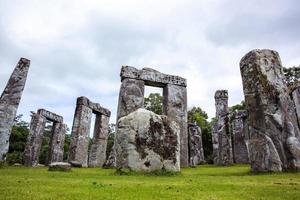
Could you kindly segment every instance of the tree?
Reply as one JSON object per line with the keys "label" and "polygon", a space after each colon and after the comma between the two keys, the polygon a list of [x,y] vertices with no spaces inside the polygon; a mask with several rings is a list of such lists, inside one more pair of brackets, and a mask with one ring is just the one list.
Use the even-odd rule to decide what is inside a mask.
{"label": "tree", "polygon": [[108,158],[110,153],[112,150],[114,143],[115,134],[116,128],[115,130],[116,126],[116,125],[112,123],[110,124],[109,125],[109,130],[107,143],[106,154],[106,158]]}
{"label": "tree", "polygon": [[202,134],[202,138],[204,154],[207,162],[210,163],[212,162],[212,128],[211,124],[208,120],[208,116],[206,112],[199,107],[193,107],[192,109],[188,111],[188,122],[191,123],[195,123],[201,128]]}
{"label": "tree", "polygon": [[10,164],[17,163],[22,163],[23,159],[23,152],[26,144],[28,133],[29,135],[29,124],[21,119],[23,115],[17,115],[14,121],[14,125],[13,125],[9,141],[9,150],[6,156],[6,162]]}
{"label": "tree", "polygon": [[149,110],[159,115],[163,114],[162,113],[163,97],[158,93],[150,93],[149,96],[144,99],[144,105],[145,109]]}

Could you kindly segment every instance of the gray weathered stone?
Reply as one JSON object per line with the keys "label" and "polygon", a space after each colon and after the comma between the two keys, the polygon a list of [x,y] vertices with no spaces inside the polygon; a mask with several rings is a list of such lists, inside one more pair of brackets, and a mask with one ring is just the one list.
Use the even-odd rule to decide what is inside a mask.
{"label": "gray weathered stone", "polygon": [[67,125],[62,123],[56,122],[54,122],[53,125],[52,129],[52,133],[50,142],[49,147],[48,158],[47,163],[59,162],[63,161],[64,147],[65,135],[67,131]]}
{"label": "gray weathered stone", "polygon": [[164,98],[163,107],[163,111],[164,115],[167,115],[169,119],[177,122],[180,128],[181,162],[181,167],[186,167],[189,165],[188,152],[188,143],[187,120],[187,102],[186,79],[182,78],[182,77],[164,74],[160,72],[150,68],[144,68],[140,70],[133,67],[123,66],[121,70],[121,76],[122,84],[120,89],[119,98],[118,112],[117,116],[117,120],[135,111],[140,108],[144,108],[144,89],[145,85],[163,88],[163,94]]}
{"label": "gray weathered stone", "polygon": [[180,129],[180,151],[181,149],[180,163],[182,167],[186,167],[189,165],[188,146],[188,141],[187,120],[187,94],[186,87],[175,85],[168,84],[168,85],[164,87],[163,92],[164,99],[163,112],[166,116],[167,115],[170,120],[174,120],[179,125]]}
{"label": "gray weathered stone", "polygon": [[69,154],[69,161],[75,161],[81,163],[83,167],[87,167],[88,155],[88,149],[89,137],[90,127],[92,116],[92,109],[84,105],[78,104],[80,105],[77,104],[74,117],[72,131],[71,136],[71,140]]}
{"label": "gray weathered stone", "polygon": [[39,161],[39,157],[40,149],[42,144],[44,131],[47,120],[53,122],[50,141],[49,146],[48,155],[46,159],[46,164],[53,162],[59,162],[63,161],[64,146],[64,142],[67,126],[63,122],[63,117],[49,111],[43,109],[39,109],[37,113],[32,113],[32,117],[30,125],[30,129],[28,137],[24,152],[24,164],[27,166],[37,166]]}
{"label": "gray weathered stone", "polygon": [[213,163],[216,164],[219,162],[219,149],[218,134],[218,125],[216,121],[214,124],[213,122],[212,129],[212,139],[213,153],[212,158],[213,156]]}
{"label": "gray weathered stone", "polygon": [[44,109],[38,109],[37,113],[43,116],[48,120],[52,122],[56,122],[61,123],[63,122],[63,117],[52,112],[48,111]]}
{"label": "gray weathered stone", "polygon": [[217,146],[218,151],[217,153],[218,155],[215,160],[215,164],[220,165],[228,165],[233,164],[233,157],[232,148],[231,137],[229,128],[230,128],[229,122],[228,99],[228,91],[226,90],[217,90],[215,94],[216,117],[217,121],[215,127],[214,128],[216,129],[217,133],[216,132],[218,139],[214,142],[217,142],[218,148]]}
{"label": "gray weathered stone", "polygon": [[5,160],[6,153],[8,152],[9,146],[9,140],[12,128],[17,111],[25,85],[30,64],[29,60],[25,58],[21,58],[18,63],[13,72],[0,98],[0,161]]}
{"label": "gray weathered stone", "polygon": [[112,168],[116,167],[116,154],[114,146],[112,147],[114,148],[112,148],[108,157],[103,167],[106,168]]}
{"label": "gray weathered stone", "polygon": [[177,85],[181,86],[186,87],[186,79],[185,79],[181,77],[172,75],[164,74],[151,68],[144,68],[140,70],[137,69],[133,67],[127,66],[123,66],[121,70],[121,78],[122,80],[127,78],[146,81],[145,82],[145,84],[151,86],[159,87],[163,87],[167,84]]}
{"label": "gray weathered stone", "polygon": [[237,110],[234,114],[234,118],[232,123],[233,139],[234,155],[234,159],[235,163],[244,164],[250,163],[249,162],[248,143],[249,141],[247,117],[247,111],[245,110]]}
{"label": "gray weathered stone", "polygon": [[240,67],[243,83],[246,107],[249,114],[249,127],[250,135],[249,148],[251,167],[253,171],[280,171],[290,169],[300,169],[299,154],[299,129],[293,103],[287,91],[288,91],[286,84],[285,84],[281,62],[278,53],[273,50],[255,50],[251,51],[243,57],[240,63]]}
{"label": "gray weathered stone", "polygon": [[300,124],[300,84],[296,84],[298,85],[296,86],[290,91],[290,95],[294,103],[294,105],[298,121],[298,124]]}
{"label": "gray weathered stone", "polygon": [[49,171],[62,171],[66,172],[71,170],[71,164],[64,162],[54,162],[50,164],[49,165]]}
{"label": "gray weathered stone", "polygon": [[190,166],[194,166],[205,163],[203,147],[202,140],[202,133],[200,127],[195,124],[188,124],[189,142],[189,162]]}
{"label": "gray weathered stone", "polygon": [[128,169],[134,171],[142,171],[149,172],[159,170],[173,171],[176,172],[180,171],[180,133],[178,125],[175,121],[171,121],[165,116],[158,115],[150,111],[143,109],[138,109],[138,110],[126,116],[119,119],[117,126],[117,132],[115,141],[116,157],[116,163],[117,169],[123,170],[124,169]]}
{"label": "gray weathered stone", "polygon": [[46,119],[46,118],[39,114],[33,112],[32,116],[30,126],[29,134],[27,138],[27,141],[24,152],[24,165],[27,166],[35,166],[38,164],[39,160],[39,156],[40,150],[42,143],[45,125],[47,120]]}
{"label": "gray weathered stone", "polygon": [[98,115],[96,116],[93,140],[91,147],[89,157],[89,167],[101,167],[105,164],[106,160],[106,152],[107,142],[109,130],[109,117],[102,115]]}
{"label": "gray weathered stone", "polygon": [[88,167],[88,152],[89,136],[91,123],[92,113],[96,114],[96,120],[94,134],[93,142],[91,150],[89,165],[91,163],[91,167],[102,166],[105,161],[105,153],[106,149],[107,137],[109,118],[111,114],[109,110],[100,106],[100,104],[91,102],[90,100],[85,97],[79,97],[77,100],[77,104],[74,117],[72,130],[71,137],[71,141],[69,155],[69,162],[76,162],[80,163],[84,167]]}
{"label": "gray weathered stone", "polygon": [[140,80],[130,79],[128,78],[123,80],[121,86],[119,94],[119,100],[118,107],[117,120],[122,117],[127,115],[135,111],[140,108],[144,108],[144,82]]}

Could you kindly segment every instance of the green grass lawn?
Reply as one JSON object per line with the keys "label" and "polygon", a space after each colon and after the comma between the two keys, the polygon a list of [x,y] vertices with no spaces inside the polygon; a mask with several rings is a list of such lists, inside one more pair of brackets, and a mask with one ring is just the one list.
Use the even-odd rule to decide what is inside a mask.
{"label": "green grass lawn", "polygon": [[300,173],[279,173],[253,174],[249,172],[249,166],[218,167],[205,165],[194,168],[190,168],[182,169],[181,174],[172,176],[136,175],[116,175],[112,169],[97,169],[73,168],[71,172],[50,172],[45,168],[5,167],[0,169],[0,199],[30,199],[34,200],[41,199],[53,199],[57,200],[64,199],[89,199],[93,200],[100,199],[118,199],[122,200],[129,199],[147,199],[151,200],[158,199],[205,199],[209,200],[224,199],[270,199],[275,200],[277,199],[300,200]]}

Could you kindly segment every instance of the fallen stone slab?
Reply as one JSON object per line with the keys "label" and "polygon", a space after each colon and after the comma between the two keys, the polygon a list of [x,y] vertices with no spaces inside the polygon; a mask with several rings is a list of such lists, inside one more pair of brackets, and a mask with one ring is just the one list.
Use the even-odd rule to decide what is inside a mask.
{"label": "fallen stone slab", "polygon": [[70,171],[72,166],[71,165],[70,163],[62,162],[54,162],[50,164],[49,167],[49,171]]}
{"label": "fallen stone slab", "polygon": [[72,167],[81,168],[82,168],[82,163],[81,163],[77,161],[69,161],[69,163],[70,163]]}

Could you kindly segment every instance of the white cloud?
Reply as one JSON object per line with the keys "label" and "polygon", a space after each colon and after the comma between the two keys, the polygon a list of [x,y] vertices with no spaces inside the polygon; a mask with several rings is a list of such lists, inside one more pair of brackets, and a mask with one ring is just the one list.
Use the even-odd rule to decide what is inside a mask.
{"label": "white cloud", "polygon": [[152,67],[162,72],[183,76],[188,79],[188,106],[201,106],[212,118],[215,112],[214,103],[214,92],[218,89],[229,89],[229,101],[231,105],[238,103],[243,99],[242,86],[239,69],[239,62],[242,56],[252,49],[257,48],[271,48],[280,52],[284,66],[291,66],[300,64],[300,41],[297,37],[300,33],[299,19],[300,7],[298,2],[293,0],[281,1],[258,1],[218,0],[204,1],[188,0],[144,1],[132,0],[128,1],[96,0],[85,2],[77,0],[69,1],[58,0],[49,2],[32,0],[30,1],[0,0],[0,90],[5,87],[6,82],[20,56],[28,57],[32,62],[25,91],[18,112],[23,114],[29,120],[30,111],[43,107],[64,116],[65,120],[71,129],[75,105],[76,97],[84,95],[94,101],[112,110],[111,122],[115,122],[120,81],[119,73],[121,65],[129,65],[139,67]]}

